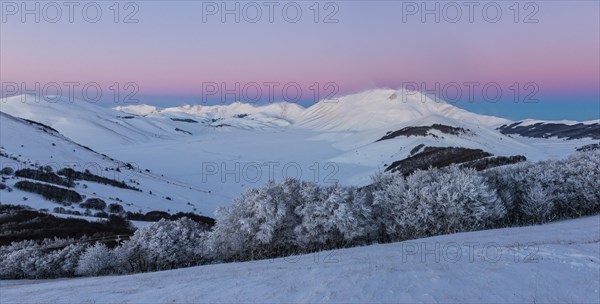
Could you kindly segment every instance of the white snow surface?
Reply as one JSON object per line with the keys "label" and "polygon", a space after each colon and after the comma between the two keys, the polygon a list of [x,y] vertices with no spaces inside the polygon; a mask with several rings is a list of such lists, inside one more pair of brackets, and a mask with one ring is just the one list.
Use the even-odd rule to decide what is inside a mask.
{"label": "white snow surface", "polygon": [[479,303],[600,303],[600,215],[542,225],[462,233],[388,244],[329,251],[278,259],[239,263],[220,264],[134,275],[48,280],[0,281],[0,303],[240,303],[409,303],[430,302]]}
{"label": "white snow surface", "polygon": [[[162,210],[171,212],[195,210],[211,217],[218,206],[228,205],[247,188],[261,186],[269,179],[280,180],[286,176],[319,182],[361,186],[370,183],[372,174],[384,170],[391,163],[408,157],[412,149],[421,144],[437,147],[461,147],[484,150],[498,156],[524,155],[531,161],[566,157],[580,147],[598,141],[590,139],[567,140],[554,138],[542,139],[502,134],[494,128],[512,122],[502,118],[471,113],[447,103],[435,101],[417,92],[387,89],[376,89],[320,102],[306,109],[295,104],[281,103],[254,105],[239,103],[213,106],[191,105],[163,109],[145,105],[130,105],[110,109],[82,101],[35,102],[32,96],[15,96],[0,104],[0,111],[13,116],[40,122],[57,130],[72,142],[66,145],[80,144],[111,157],[121,164],[133,163],[142,169],[133,176],[142,186],[144,192],[153,191],[153,196],[140,196],[130,191],[104,192],[104,198],[117,197],[131,205],[128,210],[137,211]],[[39,139],[43,134],[6,121],[8,116],[2,115],[0,143],[8,153],[42,164],[57,162],[100,163],[102,167],[115,167],[114,161],[107,162],[79,147],[72,149],[50,146],[54,138]],[[433,131],[427,136],[400,136],[389,140],[377,141],[389,132],[412,126],[429,126],[439,124],[468,129],[468,134],[452,135]],[[2,191],[0,199],[3,203],[19,203],[41,208],[36,199],[21,202],[23,192],[8,193]],[[101,190],[89,183],[91,193]],[[38,146],[32,144],[40,141],[45,143]],[[168,195],[173,201],[164,201]]]}
{"label": "white snow surface", "polygon": [[[88,198],[100,198],[108,204],[113,203],[121,204],[126,211],[139,212],[146,212],[156,210],[174,213],[179,211],[200,213],[211,216],[216,207],[229,201],[231,197],[223,197],[210,192],[206,189],[198,187],[166,177],[152,171],[147,172],[144,167],[140,167],[136,164],[134,170],[128,169],[125,163],[89,150],[68,139],[60,134],[0,112],[0,144],[2,152],[17,158],[17,161],[0,155],[0,167],[8,166],[15,169],[28,168],[41,165],[50,165],[56,170],[63,168],[72,168],[78,171],[88,170],[94,174],[107,178],[120,181],[124,180],[129,185],[141,189],[141,192],[119,188],[93,182],[83,181],[73,189]],[[45,199],[40,195],[22,191],[13,187],[16,182],[28,179],[12,176],[4,183],[13,188],[12,192],[1,190],[0,195],[0,202],[6,204],[19,204],[28,205],[34,208],[51,210],[62,206]],[[82,212],[86,210],[73,205],[67,208]],[[119,168],[120,173],[111,169]],[[27,201],[22,200],[26,197]]]}

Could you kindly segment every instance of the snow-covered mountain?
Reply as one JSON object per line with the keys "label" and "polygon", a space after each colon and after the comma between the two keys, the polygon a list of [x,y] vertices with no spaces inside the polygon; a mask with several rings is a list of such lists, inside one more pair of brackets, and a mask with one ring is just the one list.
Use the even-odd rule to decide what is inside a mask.
{"label": "snow-covered mountain", "polygon": [[[434,148],[452,147],[466,149],[472,155],[483,158],[522,156],[530,160],[565,157],[581,147],[597,143],[596,131],[599,122],[564,123],[545,136],[528,137],[541,125],[556,127],[557,123],[541,122],[514,122],[506,119],[472,113],[447,103],[435,101],[417,92],[386,89],[378,89],[350,95],[334,100],[325,100],[305,109],[295,104],[283,103],[260,105],[237,103],[213,106],[189,105],[162,109],[145,105],[127,105],[112,109],[81,101],[35,102],[31,96],[9,98],[0,105],[2,129],[1,144],[9,155],[21,154],[23,159],[33,163],[45,164],[54,161],[95,162],[99,156],[103,167],[115,168],[117,163],[135,163],[140,169],[138,183],[163,197],[170,196],[174,201],[158,201],[153,198],[132,197],[130,201],[145,210],[193,211],[188,202],[195,205],[197,210],[210,215],[218,205],[226,205],[246,188],[260,186],[269,179],[295,177],[325,183],[340,182],[344,184],[367,185],[373,173],[390,169],[391,165],[407,159],[415,163],[423,162],[424,155],[431,157]],[[51,134],[35,131],[34,127],[21,119],[37,122],[56,130],[63,139],[55,146],[51,145]],[[98,154],[78,148],[61,156],[63,143],[87,146]],[[32,147],[35,142],[46,143],[32,149],[21,148],[21,144]],[[579,136],[561,136],[577,129]],[[115,160],[102,160],[100,152]],[[8,202],[8,197],[3,191],[2,202]],[[436,157],[443,157],[448,151],[442,150]],[[11,194],[10,202],[19,198]]]}
{"label": "snow-covered mountain", "polygon": [[183,106],[174,108],[162,109],[146,105],[123,106],[110,109],[99,105],[78,100],[74,101],[65,98],[59,99],[55,102],[36,101],[35,96],[16,96],[8,98],[0,107],[2,112],[18,117],[36,121],[55,128],[68,137],[79,143],[90,146],[111,146],[125,144],[134,144],[154,142],[163,139],[178,139],[205,132],[209,129],[227,128],[248,129],[266,129],[289,126],[303,109],[295,104],[279,103],[258,107],[247,104],[238,103],[222,106]]}
{"label": "snow-covered mountain", "polygon": [[299,120],[299,126],[312,129],[331,131],[346,131],[379,130],[389,128],[393,126],[421,120],[425,118],[431,121],[440,120],[444,122],[451,120],[461,121],[479,125],[492,126],[508,122],[508,120],[491,116],[474,114],[456,107],[448,103],[436,101],[420,93],[402,90],[379,89],[346,96],[333,100],[324,100],[314,105],[303,112]]}

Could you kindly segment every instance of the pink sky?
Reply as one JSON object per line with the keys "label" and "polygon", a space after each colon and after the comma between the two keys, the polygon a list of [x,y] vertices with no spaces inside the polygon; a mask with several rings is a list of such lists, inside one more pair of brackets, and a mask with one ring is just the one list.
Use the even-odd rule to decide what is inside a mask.
{"label": "pink sky", "polygon": [[[340,21],[336,24],[314,23],[308,4],[301,3],[305,17],[295,25],[276,18],[274,23],[265,22],[249,23],[221,22],[217,17],[204,24],[201,19],[202,6],[195,2],[168,3],[169,2],[138,2],[137,24],[115,23],[108,17],[93,25],[82,21],[50,23],[23,22],[11,15],[1,26],[0,76],[3,82],[43,83],[73,81],[82,82],[97,82],[103,84],[136,82],[144,95],[201,95],[203,82],[251,83],[276,82],[298,82],[305,88],[315,82],[321,83],[334,82],[339,86],[341,94],[376,87],[398,87],[407,82],[443,83],[472,81],[497,82],[504,84],[534,82],[540,85],[540,93],[546,95],[575,93],[598,98],[600,66],[599,3],[592,1],[567,1],[535,2],[539,11],[533,16],[540,21],[534,24],[515,23],[508,3],[500,2],[504,17],[497,23],[489,23],[479,17],[472,24],[465,20],[455,23],[421,22],[417,16],[402,23],[402,5],[398,2],[335,2],[339,10],[334,16]],[[102,9],[110,17],[107,3]],[[522,11],[519,18],[524,18],[526,11]]]}

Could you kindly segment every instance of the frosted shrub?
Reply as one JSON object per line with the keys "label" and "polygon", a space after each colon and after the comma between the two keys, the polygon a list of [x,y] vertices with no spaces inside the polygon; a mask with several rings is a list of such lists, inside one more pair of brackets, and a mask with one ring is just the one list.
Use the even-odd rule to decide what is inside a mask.
{"label": "frosted shrub", "polygon": [[358,239],[365,239],[370,233],[373,226],[371,219],[371,208],[365,202],[365,194],[358,192],[355,188],[343,187],[339,185],[329,187],[321,188],[320,194],[309,200],[305,200],[302,205],[297,207],[295,211],[301,220],[294,230],[299,245],[303,247],[309,247],[310,250],[329,248],[338,248],[351,243]]}
{"label": "frosted shrub", "polygon": [[295,251],[297,243],[293,232],[300,219],[293,211],[303,200],[303,196],[302,189],[309,187],[306,182],[291,179],[287,179],[279,184],[269,181],[263,188],[247,190],[242,197],[236,198],[230,207],[221,208],[217,211],[221,218],[213,228],[209,241],[213,258],[220,260],[229,260],[250,259],[277,256],[289,252]]}
{"label": "frosted shrub", "polygon": [[381,217],[380,224],[386,227],[386,231],[391,239],[405,239],[438,234],[480,229],[499,219],[505,215],[505,209],[494,190],[489,188],[480,174],[471,169],[461,169],[455,166],[444,169],[433,169],[425,171],[417,171],[405,178],[397,176],[385,187],[374,194],[375,199],[374,204],[378,209],[378,213]]}
{"label": "frosted shrub", "polygon": [[578,216],[600,212],[600,151],[592,151],[572,154],[560,167],[560,173],[562,182],[559,194],[559,212],[564,213],[569,216]]}
{"label": "frosted shrub", "polygon": [[182,218],[174,221],[161,220],[145,227],[138,229],[130,239],[123,247],[116,250],[114,259],[121,264],[125,261],[129,264],[130,270],[136,272],[143,271],[162,270],[197,265],[204,259],[204,228],[198,223],[187,218]]}
{"label": "frosted shrub", "polygon": [[102,275],[115,273],[117,268],[121,265],[116,265],[114,255],[111,249],[107,248],[103,243],[97,243],[96,244],[88,248],[80,257],[76,271],[76,275],[93,276]]}
{"label": "frosted shrub", "polygon": [[545,222],[550,215],[553,208],[553,204],[548,195],[548,191],[538,184],[536,184],[527,189],[524,195],[521,209],[525,217],[535,222],[540,223]]}
{"label": "frosted shrub", "polygon": [[38,270],[43,255],[38,244],[32,241],[23,241],[25,242],[14,243],[8,246],[4,246],[0,252],[0,276],[5,279],[42,278]]}
{"label": "frosted shrub", "polygon": [[79,260],[80,255],[85,251],[85,245],[73,242],[73,240],[57,240],[46,240],[40,244],[33,241],[27,241],[15,243],[0,248],[0,278],[7,279],[40,278],[52,278],[73,276]]}
{"label": "frosted shrub", "polygon": [[543,223],[549,220],[592,214],[600,212],[600,151],[588,151],[574,154],[565,160],[554,160],[521,164],[488,170],[485,174],[490,185],[497,189],[502,202],[507,210],[507,216],[504,221],[505,224]]}

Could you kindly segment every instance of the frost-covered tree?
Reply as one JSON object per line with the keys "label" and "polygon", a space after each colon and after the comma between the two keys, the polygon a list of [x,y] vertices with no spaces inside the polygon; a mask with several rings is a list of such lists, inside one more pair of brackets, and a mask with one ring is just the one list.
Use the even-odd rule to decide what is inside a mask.
{"label": "frost-covered tree", "polygon": [[373,214],[373,197],[372,192],[368,189],[365,188],[361,189],[353,189],[352,199],[350,202],[350,207],[352,211],[352,217],[353,225],[347,225],[343,232],[346,239],[351,240],[355,244],[365,244],[375,241],[378,235],[376,221]]}
{"label": "frost-covered tree", "polygon": [[485,172],[488,183],[497,190],[502,202],[507,210],[507,216],[504,221],[505,224],[525,224],[533,222],[542,222],[553,219],[585,215],[600,212],[600,181],[596,176],[600,176],[600,151],[575,153],[566,160],[551,160],[532,163],[525,163],[492,169]]}
{"label": "frost-covered tree", "polygon": [[242,260],[283,256],[301,252],[313,251],[318,249],[339,247],[356,242],[366,242],[372,234],[372,221],[369,191],[338,185],[325,187],[312,182],[306,182],[293,179],[286,179],[279,183],[269,182],[262,188],[248,190],[230,206],[219,210],[220,218],[210,235],[209,240],[212,256],[218,260]]}
{"label": "frost-covered tree", "polygon": [[53,242],[43,242],[42,246],[46,248],[61,247],[61,248],[53,250],[45,249],[45,254],[41,259],[41,264],[44,266],[39,268],[42,276],[46,278],[69,277],[76,275],[76,270],[80,257],[85,251],[88,246],[83,243],[77,242],[73,240],[63,240],[63,242],[56,240]]}
{"label": "frost-covered tree", "polygon": [[[378,188],[373,195],[373,214],[374,220],[377,226],[376,228],[379,234],[379,240],[386,241],[407,238],[409,235],[414,234],[412,223],[416,222],[416,209],[417,205],[408,203],[405,201],[410,200],[406,181],[404,177],[400,175],[390,175],[385,178],[381,175],[377,177],[377,182]],[[416,201],[415,198],[410,201]]]}
{"label": "frost-covered tree", "polygon": [[308,183],[292,179],[287,179],[278,184],[270,180],[263,188],[247,190],[242,197],[235,199],[231,207],[221,208],[217,211],[221,218],[214,227],[209,239],[211,251],[216,259],[221,260],[262,258],[283,255],[287,252],[293,252],[296,248],[296,241],[293,231],[300,219],[294,213],[295,208],[303,201],[302,196],[310,193],[302,193],[302,189],[309,188]]}
{"label": "frost-covered tree", "polygon": [[522,163],[514,165],[494,168],[487,170],[483,173],[490,188],[495,189],[501,202],[506,210],[506,216],[501,220],[503,225],[508,225],[512,223],[517,223],[520,221],[521,213],[519,206],[519,198],[523,196],[519,192],[523,191],[520,179],[516,178],[515,175],[518,167],[522,167],[525,165],[529,165],[529,163]]}
{"label": "frost-covered tree", "polygon": [[32,241],[26,241],[10,244],[12,245],[0,247],[0,277],[7,279],[36,278],[52,278],[73,276],[80,256],[84,251],[86,246],[73,240],[54,239],[52,240],[45,240],[41,243],[37,243]]}
{"label": "frost-covered tree", "polygon": [[311,245],[322,245],[335,242],[337,237],[340,242],[341,237],[335,229],[335,224],[333,218],[333,213],[343,202],[343,196],[347,195],[341,187],[330,187],[323,189],[319,188],[319,192],[316,198],[312,200],[306,201],[295,209],[295,213],[301,218],[300,224],[295,227],[294,231],[299,245],[303,247]]}
{"label": "frost-covered tree", "polygon": [[236,259],[244,252],[244,248],[249,247],[252,236],[250,232],[248,232],[251,225],[246,219],[250,218],[250,213],[245,203],[246,197],[251,196],[256,189],[252,189],[246,191],[241,197],[235,198],[231,206],[218,208],[216,212],[220,217],[211,231],[208,236],[207,242],[210,258],[213,260],[220,261]]}
{"label": "frost-covered tree", "polygon": [[462,169],[456,166],[442,169],[419,170],[407,177],[396,176],[385,186],[374,193],[374,204],[377,208],[377,214],[381,216],[380,225],[384,225],[389,237],[393,240],[478,229],[484,228],[487,224],[504,216],[505,210],[494,190],[489,188],[480,174],[471,169]]}
{"label": "frost-covered tree", "polygon": [[14,243],[8,246],[3,246],[0,251],[0,276],[5,279],[41,278],[40,273],[38,270],[43,255],[39,246],[36,242],[30,241],[24,241],[22,242]]}
{"label": "frost-covered tree", "polygon": [[542,185],[538,184],[534,184],[528,189],[527,189],[523,197],[523,201],[521,205],[521,209],[524,217],[530,221],[536,222],[540,223],[545,222],[550,215],[553,208],[553,204],[549,197],[549,193]]}
{"label": "frost-covered tree", "polygon": [[354,188],[335,185],[336,186],[325,187],[320,189],[320,194],[315,196],[312,200],[305,201],[294,210],[301,220],[294,230],[299,245],[314,250],[318,247],[325,248],[337,248],[350,243],[358,239],[365,239],[371,231],[373,225],[371,221],[371,208],[365,202],[364,193],[360,193]]}
{"label": "frost-covered tree", "polygon": [[565,160],[559,168],[560,187],[557,190],[557,212],[570,216],[578,216],[600,212],[600,172],[600,151],[589,151],[587,152],[575,153]]}
{"label": "frost-covered tree", "polygon": [[121,249],[115,250],[115,259],[119,261],[127,260],[132,271],[146,271],[170,269],[181,267],[185,267],[199,264],[203,261],[205,253],[205,231],[204,227],[194,221],[184,217],[174,221],[168,221],[163,219],[158,222],[152,224],[141,228],[136,231],[129,241],[125,243]]}
{"label": "frost-covered tree", "polygon": [[119,266],[115,262],[115,258],[111,249],[110,249],[101,243],[96,243],[95,245],[91,246],[80,256],[76,270],[76,275],[93,276],[115,273]]}

